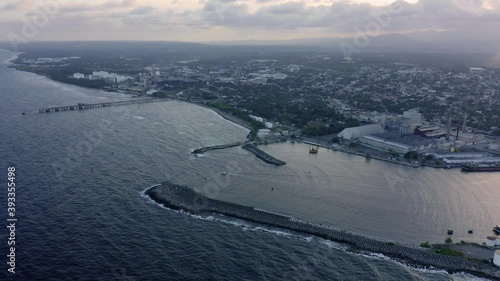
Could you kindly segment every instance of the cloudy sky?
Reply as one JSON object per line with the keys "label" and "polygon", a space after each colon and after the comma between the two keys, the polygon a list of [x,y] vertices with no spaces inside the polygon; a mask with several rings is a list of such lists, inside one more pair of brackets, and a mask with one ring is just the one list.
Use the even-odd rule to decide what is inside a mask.
{"label": "cloudy sky", "polygon": [[390,0],[0,0],[0,40],[7,40],[9,33],[27,37],[31,40],[166,40],[171,41],[258,40],[302,38],[339,36],[350,36],[367,29],[380,33],[390,33],[395,32],[406,33],[422,30],[443,30],[458,31],[462,33],[482,33],[486,36],[498,36],[500,25],[500,0],[400,0],[395,2]]}

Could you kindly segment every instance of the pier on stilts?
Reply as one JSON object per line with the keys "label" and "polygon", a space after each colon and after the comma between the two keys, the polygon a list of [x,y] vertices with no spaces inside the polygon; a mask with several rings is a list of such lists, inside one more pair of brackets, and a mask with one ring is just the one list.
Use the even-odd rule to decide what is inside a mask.
{"label": "pier on stilts", "polygon": [[160,102],[170,100],[168,99],[140,99],[136,100],[118,101],[112,102],[94,103],[90,104],[84,103],[80,103],[76,105],[64,106],[39,109],[39,113],[50,113],[54,112],[73,111],[89,109],[95,108],[99,108],[115,106],[119,106],[135,104],[147,103]]}

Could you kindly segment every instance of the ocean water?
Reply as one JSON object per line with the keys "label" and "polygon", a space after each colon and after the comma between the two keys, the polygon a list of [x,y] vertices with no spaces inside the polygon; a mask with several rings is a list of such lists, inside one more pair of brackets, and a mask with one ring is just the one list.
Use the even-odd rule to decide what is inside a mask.
{"label": "ocean water", "polygon": [[[210,196],[382,238],[413,244],[426,240],[439,242],[446,237],[442,232],[449,228],[456,229],[456,239],[479,241],[500,221],[498,174],[463,174],[458,171],[419,170],[407,169],[381,162],[324,150],[314,157],[307,154],[307,146],[298,144],[271,145],[262,148],[289,164],[282,167],[269,166],[240,148],[209,152],[199,158],[189,153],[199,146],[240,141],[246,137],[247,130],[225,120],[211,110],[178,101],[46,114],[38,114],[37,109],[52,106],[130,99],[127,95],[80,88],[61,84],[33,74],[5,68],[11,54],[0,50],[0,133],[1,185],[6,186],[8,166],[16,166],[16,274],[7,273],[7,232],[0,232],[0,280],[474,280],[478,278],[463,274],[450,275],[443,271],[415,269],[378,255],[356,255],[345,252],[345,246],[314,237],[259,225],[218,215],[200,217],[160,207],[143,195],[145,189],[166,180],[190,186]],[[7,205],[3,203],[0,218],[5,224]],[[7,202],[7,191],[0,192],[0,202]],[[469,227],[476,231],[472,237],[465,233]]]}

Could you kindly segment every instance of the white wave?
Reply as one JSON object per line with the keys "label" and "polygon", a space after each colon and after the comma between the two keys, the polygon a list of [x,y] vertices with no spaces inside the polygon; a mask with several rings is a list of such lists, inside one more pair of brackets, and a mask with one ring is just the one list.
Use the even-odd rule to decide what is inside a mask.
{"label": "white wave", "polygon": [[450,276],[452,276],[452,280],[459,281],[490,281],[490,279],[481,278],[476,276],[471,275],[466,273],[461,272],[459,273],[455,273]]}
{"label": "white wave", "polygon": [[445,274],[452,277],[452,280],[461,281],[491,281],[488,279],[482,278],[465,273],[461,272],[459,273],[455,273],[450,275],[446,270],[438,269],[432,266],[428,267],[418,267],[412,266],[400,261],[391,258],[379,253],[364,253],[360,254],[355,254],[370,259],[375,259],[389,261],[397,264],[404,267],[409,268],[414,271],[425,273],[438,274]]}
{"label": "white wave", "polygon": [[146,119],[146,117],[140,116],[134,116],[132,117],[140,120],[142,120]]}
{"label": "white wave", "polygon": [[313,237],[302,236],[297,234],[293,234],[293,233],[287,231],[270,229],[263,227],[258,226],[260,227],[250,227],[249,230],[263,232],[272,234],[292,239],[308,242],[312,241]]}
{"label": "white wave", "polygon": [[340,243],[334,242],[330,240],[322,239],[320,239],[319,242],[327,247],[331,249],[344,250],[346,250],[348,246]]}
{"label": "white wave", "polygon": [[207,221],[215,221],[220,222],[241,228],[245,230],[249,230],[263,232],[272,234],[284,237],[303,241],[308,242],[312,241],[313,237],[309,236],[303,236],[286,231],[280,230],[269,229],[261,226],[254,226],[241,220],[233,219],[226,219],[226,217],[221,215],[213,216],[206,216],[194,214],[181,210],[174,210],[164,206],[158,203],[153,200],[147,195],[144,193],[149,189],[162,184],[158,184],[147,188],[141,192],[141,197],[146,198],[150,202],[164,209],[187,215],[193,218],[202,220]]}

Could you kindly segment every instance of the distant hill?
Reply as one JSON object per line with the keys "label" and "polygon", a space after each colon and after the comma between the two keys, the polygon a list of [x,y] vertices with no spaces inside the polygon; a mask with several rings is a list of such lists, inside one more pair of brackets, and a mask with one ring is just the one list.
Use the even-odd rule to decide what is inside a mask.
{"label": "distant hill", "polygon": [[[379,52],[390,53],[394,52],[425,53],[477,53],[500,54],[500,38],[488,36],[480,32],[473,34],[463,34],[459,32],[450,32],[426,31],[403,34],[394,33],[381,35],[369,38],[370,42],[365,48],[360,49],[364,52]],[[249,45],[253,46],[272,45],[287,45],[319,47],[328,49],[334,51],[341,51],[340,44],[343,42],[350,45],[355,46],[354,37],[346,37],[338,38],[314,38],[302,39],[280,40],[272,40],[224,41],[205,42],[208,44],[215,45]]]}

